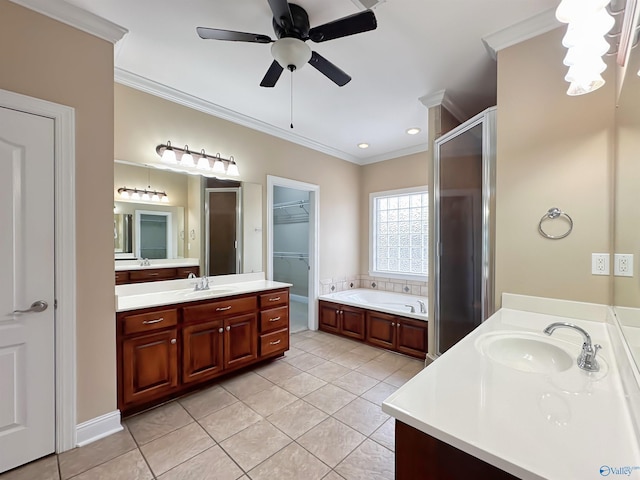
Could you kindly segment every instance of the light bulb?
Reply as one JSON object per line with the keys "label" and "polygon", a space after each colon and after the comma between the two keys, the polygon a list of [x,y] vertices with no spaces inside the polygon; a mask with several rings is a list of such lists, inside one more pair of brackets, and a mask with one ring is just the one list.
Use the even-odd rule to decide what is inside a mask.
{"label": "light bulb", "polygon": [[219,156],[218,156],[215,161],[213,167],[213,172],[216,173],[223,173],[225,172],[225,168],[224,164],[220,158]]}
{"label": "light bulb", "polygon": [[135,200],[139,200],[140,198],[140,196],[137,190],[133,190],[135,191],[131,194],[131,199]]}
{"label": "light bulb", "polygon": [[236,177],[239,176],[239,171],[237,166],[233,158],[232,156],[229,164],[227,168],[227,175]]}
{"label": "light bulb", "polygon": [[176,156],[174,151],[171,146],[171,142],[169,140],[165,149],[161,157],[161,160],[166,163],[171,164],[176,164],[177,162]]}
{"label": "light bulb", "polygon": [[185,151],[180,161],[181,165],[189,167],[195,167],[194,160],[188,149],[188,145],[185,145]]}
{"label": "light bulb", "polygon": [[211,169],[209,161],[205,154],[204,149],[201,151],[201,155],[198,160],[197,167],[199,169],[203,170],[207,170]]}
{"label": "light bulb", "polygon": [[569,23],[577,20],[586,15],[592,14],[604,8],[609,4],[611,0],[562,0],[556,10],[556,18],[563,23]]}
{"label": "light bulb", "polygon": [[166,203],[170,202],[169,201],[168,197],[166,194],[162,197],[161,202]]}
{"label": "light bulb", "polygon": [[146,190],[142,195],[141,199],[145,201],[149,201],[151,198],[148,192]]}
{"label": "light bulb", "polygon": [[160,198],[157,193],[154,192],[153,196],[151,198],[152,201],[160,201]]}
{"label": "light bulb", "polygon": [[129,199],[130,196],[128,191],[126,189],[122,189],[120,192],[120,197],[124,199]]}
{"label": "light bulb", "polygon": [[599,75],[597,75],[592,78],[584,82],[585,83],[573,82],[571,83],[569,88],[566,93],[571,96],[576,96],[585,94],[590,93],[596,90],[604,85],[605,83],[604,79]]}
{"label": "light bulb", "polygon": [[562,43],[566,48],[583,45],[588,45],[608,33],[615,24],[615,19],[603,9],[595,14],[583,18],[578,21],[572,22],[568,25],[566,34],[563,38]]}

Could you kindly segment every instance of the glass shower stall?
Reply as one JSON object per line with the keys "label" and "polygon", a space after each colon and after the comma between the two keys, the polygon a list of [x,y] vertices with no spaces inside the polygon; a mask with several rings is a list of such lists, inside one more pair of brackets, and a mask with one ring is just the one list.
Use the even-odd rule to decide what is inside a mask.
{"label": "glass shower stall", "polygon": [[495,156],[496,107],[492,107],[474,117],[436,140],[434,155],[434,211],[435,257],[434,262],[435,284],[434,314],[437,356],[442,354],[470,332],[494,312]]}

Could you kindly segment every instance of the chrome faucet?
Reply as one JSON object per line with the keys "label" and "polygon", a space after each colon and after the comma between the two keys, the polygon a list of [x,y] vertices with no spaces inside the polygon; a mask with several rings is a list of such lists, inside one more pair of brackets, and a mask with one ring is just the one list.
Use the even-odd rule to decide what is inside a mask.
{"label": "chrome faucet", "polygon": [[415,307],[412,305],[406,304],[405,306],[410,308],[410,313],[415,313]]}
{"label": "chrome faucet", "polygon": [[582,328],[574,324],[567,322],[556,322],[547,326],[543,331],[546,335],[551,335],[556,328],[569,328],[578,331],[583,337],[583,343],[581,352],[577,360],[578,367],[586,371],[593,372],[599,371],[599,365],[596,359],[597,352],[602,348],[600,344],[593,345],[590,335]]}
{"label": "chrome faucet", "polygon": [[[204,276],[200,277],[202,278],[199,278],[194,287],[194,291],[198,291],[209,290],[209,284],[208,277]],[[195,278],[195,275],[191,277],[191,273],[188,278]]]}
{"label": "chrome faucet", "polygon": [[140,260],[140,266],[149,266],[151,265],[149,259],[147,258],[143,258],[141,259]]}
{"label": "chrome faucet", "polygon": [[426,306],[425,307],[425,302],[421,300],[417,300],[418,305],[419,303],[420,309],[420,313],[427,313]]}

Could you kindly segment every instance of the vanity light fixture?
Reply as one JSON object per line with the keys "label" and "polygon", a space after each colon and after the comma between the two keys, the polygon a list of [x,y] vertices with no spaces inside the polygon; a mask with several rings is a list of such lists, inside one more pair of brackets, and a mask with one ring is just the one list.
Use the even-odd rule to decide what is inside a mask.
{"label": "vanity light fixture", "polygon": [[570,68],[564,79],[570,84],[567,94],[573,96],[589,93],[603,86],[605,82],[600,74],[607,68],[601,57],[609,50],[609,44],[604,38],[614,25],[615,21],[606,8],[612,0],[562,0],[556,10],[556,17],[560,22],[568,24],[567,31],[562,42],[568,51],[563,63]]}
{"label": "vanity light fixture", "polygon": [[165,203],[169,201],[168,196],[164,191],[149,190],[147,189],[129,188],[125,186],[117,189],[120,196],[124,201],[129,199],[134,200],[153,201]]}
{"label": "vanity light fixture", "polygon": [[[235,177],[239,176],[239,169],[232,155],[229,159],[221,157],[219,153],[214,156],[206,154],[204,149],[201,150],[196,162],[187,144],[184,149],[171,146],[171,142],[169,140],[166,144],[161,144],[156,147],[156,152],[161,158],[163,163],[170,165],[174,165],[191,169],[196,169],[200,171],[211,171],[217,174],[224,174]],[[213,160],[213,167],[210,161]]]}
{"label": "vanity light fixture", "polygon": [[406,130],[406,133],[410,135],[415,135],[419,133],[420,133],[421,129],[417,127],[413,127]]}

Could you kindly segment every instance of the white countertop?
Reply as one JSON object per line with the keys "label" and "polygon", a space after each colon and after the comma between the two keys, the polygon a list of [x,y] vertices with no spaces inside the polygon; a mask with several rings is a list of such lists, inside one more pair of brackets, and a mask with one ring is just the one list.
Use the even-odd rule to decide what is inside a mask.
{"label": "white countertop", "polygon": [[115,263],[115,271],[142,270],[165,268],[174,268],[183,267],[198,266],[200,261],[196,258],[184,258],[180,259],[157,259],[149,260],[150,265],[140,266],[140,260],[117,260]]}
{"label": "white countertop", "polygon": [[209,277],[209,290],[194,291],[193,283],[196,281],[192,279],[184,280],[175,280],[134,284],[129,284],[116,286],[116,311],[119,312],[159,306],[232,296],[289,287],[291,284],[266,280],[264,278],[264,274],[262,272],[255,274],[244,274]]}
{"label": "white countertop", "polygon": [[[611,478],[640,478],[640,447],[634,431],[603,314],[601,321],[576,319],[574,315],[562,316],[503,308],[384,401],[382,410],[400,421],[523,479],[601,479],[600,467],[639,467],[628,476],[611,474]],[[551,374],[527,373],[499,364],[482,354],[477,346],[481,337],[498,332],[515,332],[538,336],[549,341],[569,342],[576,359],[583,340],[577,332],[566,329],[557,329],[550,338],[541,332],[547,325],[559,321],[571,322],[587,330],[595,343],[603,346],[598,355],[603,365],[599,373],[587,373],[573,364],[567,371]],[[566,308],[554,311],[571,311],[573,302],[567,302]],[[598,308],[587,309],[597,317],[601,316]]]}

